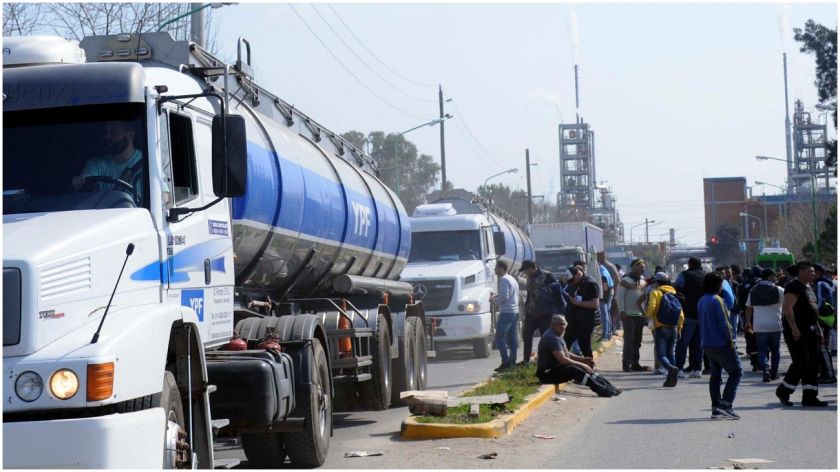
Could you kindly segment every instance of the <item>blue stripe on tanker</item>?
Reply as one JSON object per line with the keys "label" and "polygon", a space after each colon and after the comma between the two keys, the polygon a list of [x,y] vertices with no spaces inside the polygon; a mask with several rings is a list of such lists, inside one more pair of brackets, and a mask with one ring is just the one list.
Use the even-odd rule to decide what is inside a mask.
{"label": "blue stripe on tanker", "polygon": [[[248,146],[248,178],[246,194],[242,197],[233,198],[233,220],[250,221],[332,241],[339,244],[343,242],[356,246],[389,254],[407,255],[409,243],[403,239],[400,245],[400,233],[406,233],[398,225],[396,217],[397,210],[391,204],[376,200],[355,191],[343,184],[312,171],[249,141]],[[273,221],[276,205],[281,205],[277,222]],[[349,201],[346,208],[342,187]],[[374,203],[379,211],[374,211]]]}

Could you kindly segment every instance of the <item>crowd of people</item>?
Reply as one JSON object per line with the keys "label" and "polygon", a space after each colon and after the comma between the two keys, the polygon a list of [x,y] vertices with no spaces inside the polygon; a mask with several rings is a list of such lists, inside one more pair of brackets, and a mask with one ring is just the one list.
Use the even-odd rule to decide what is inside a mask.
{"label": "crowd of people", "polygon": [[[541,335],[537,350],[537,376],[542,383],[574,382],[590,387],[598,396],[611,397],[622,392],[596,371],[592,353],[592,338],[598,325],[601,342],[611,339],[619,328],[623,330],[622,371],[627,372],[652,372],[666,376],[662,387],[675,388],[679,379],[708,377],[713,419],[740,419],[733,406],[743,371],[740,358],[749,358],[753,372],[761,372],[763,382],[775,382],[779,376],[781,341],[785,342],[792,362],[775,390],[778,400],[787,407],[798,384],[802,384],[802,406],[816,407],[828,405],[818,398],[818,384],[837,383],[834,367],[837,304],[836,273],[816,264],[801,262],[782,271],[755,266],[743,271],[738,265],[720,266],[707,274],[698,258],[690,258],[686,268],[674,279],[659,265],[648,276],[644,259],[633,259],[627,272],[598,253],[597,268],[588,270],[586,262],[576,261],[557,278],[531,261],[523,261],[522,273],[527,276],[527,294],[522,315],[523,364],[532,358],[533,335],[537,330]],[[516,364],[518,347],[519,293],[517,281],[507,273],[508,267],[500,261],[495,269],[499,279],[498,293],[493,299],[500,311],[495,338],[503,360],[497,371],[507,370]],[[654,334],[654,367],[640,364],[640,351],[645,327]],[[740,349],[739,336],[743,337],[745,352]],[[728,377],[721,393],[724,371]]]}

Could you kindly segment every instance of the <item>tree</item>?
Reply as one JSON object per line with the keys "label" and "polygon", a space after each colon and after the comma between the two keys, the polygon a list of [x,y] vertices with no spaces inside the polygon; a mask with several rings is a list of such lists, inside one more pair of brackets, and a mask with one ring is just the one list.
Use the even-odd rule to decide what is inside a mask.
{"label": "tree", "polygon": [[[4,36],[40,34],[54,34],[67,38],[80,40],[86,36],[122,33],[144,33],[157,31],[162,23],[190,12],[193,7],[190,3],[38,3],[3,3]],[[187,16],[164,27],[175,39],[182,40],[190,39],[190,26],[191,16]],[[216,39],[218,30],[213,23],[211,9],[205,9],[205,48],[212,53],[216,52]]]}
{"label": "tree", "polygon": [[384,183],[398,195],[409,214],[419,205],[425,203],[426,196],[437,184],[440,167],[430,155],[419,154],[417,147],[401,135],[395,133],[387,134],[381,131],[370,132],[366,137],[362,132],[352,130],[341,135],[358,148],[363,149],[367,148],[371,157],[379,163],[380,177]]}
{"label": "tree", "polygon": [[[818,237],[821,261],[830,262],[836,265],[837,243],[837,234],[836,215],[837,209],[836,205],[832,205],[829,210],[828,214],[824,220],[824,226]],[[804,258],[818,263],[813,242],[809,242],[802,247],[802,253]],[[834,260],[829,261],[828,258],[834,258]]]}
{"label": "tree", "polygon": [[[813,212],[809,201],[788,202],[785,208],[784,215],[780,223],[780,238],[781,246],[789,249],[797,259],[810,259],[814,254],[813,243],[814,239],[820,235],[814,235]],[[833,203],[817,200],[816,205],[817,222],[828,221]],[[819,252],[824,255],[829,254],[823,250],[822,240]]]}
{"label": "tree", "polygon": [[[812,20],[808,20],[803,28],[794,28],[795,40],[801,43],[800,51],[807,54],[814,53],[816,62],[816,77],[815,84],[818,90],[818,95],[821,103],[826,104],[832,103],[836,104],[837,92],[837,31],[826,27]],[[837,146],[837,141],[835,139],[826,143],[826,166],[836,166]],[[835,107],[833,114],[834,125],[837,126],[837,112]]]}
{"label": "tree", "polygon": [[716,228],[714,234],[717,239],[717,243],[707,242],[707,251],[712,258],[714,258],[716,264],[721,265],[734,263],[740,260],[739,249],[739,237],[740,233],[738,228],[732,225],[724,224]]}

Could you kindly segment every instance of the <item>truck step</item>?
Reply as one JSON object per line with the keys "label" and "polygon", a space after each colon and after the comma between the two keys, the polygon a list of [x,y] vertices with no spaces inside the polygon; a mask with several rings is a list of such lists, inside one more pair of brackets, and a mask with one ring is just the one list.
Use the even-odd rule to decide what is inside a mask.
{"label": "truck step", "polygon": [[213,433],[214,435],[217,434],[219,430],[230,424],[230,420],[228,419],[215,419],[211,421]]}
{"label": "truck step", "polygon": [[208,384],[206,388],[208,395],[213,393],[217,391],[217,387],[216,385]]}
{"label": "truck step", "polygon": [[428,350],[426,352],[427,358],[435,358],[436,356],[436,351],[430,350],[432,351]]}
{"label": "truck step", "polygon": [[234,458],[226,458],[224,459],[215,459],[213,465],[215,469],[230,469],[235,467],[241,463],[240,459]]}

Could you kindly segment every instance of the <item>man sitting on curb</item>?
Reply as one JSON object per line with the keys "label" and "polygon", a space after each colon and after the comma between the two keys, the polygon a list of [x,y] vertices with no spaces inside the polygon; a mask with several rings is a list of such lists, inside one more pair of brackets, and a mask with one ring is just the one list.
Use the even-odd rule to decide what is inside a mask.
{"label": "man sitting on curb", "polygon": [[538,347],[538,354],[537,375],[541,383],[548,384],[556,384],[571,381],[588,387],[600,397],[610,397],[619,395],[622,391],[593,370],[595,364],[592,358],[574,355],[569,353],[563,338],[567,325],[567,321],[563,315],[556,314],[552,316],[550,328],[541,338]]}

